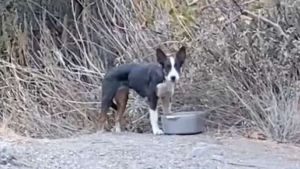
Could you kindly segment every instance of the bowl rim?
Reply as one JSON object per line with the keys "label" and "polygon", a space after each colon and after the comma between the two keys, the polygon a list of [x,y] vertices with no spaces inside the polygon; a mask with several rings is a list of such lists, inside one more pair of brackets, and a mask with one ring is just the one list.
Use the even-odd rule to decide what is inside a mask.
{"label": "bowl rim", "polygon": [[209,113],[205,111],[178,111],[180,112],[175,112],[164,114],[161,115],[165,117],[172,116],[180,117],[185,116],[200,116],[198,115],[202,116],[205,116]]}

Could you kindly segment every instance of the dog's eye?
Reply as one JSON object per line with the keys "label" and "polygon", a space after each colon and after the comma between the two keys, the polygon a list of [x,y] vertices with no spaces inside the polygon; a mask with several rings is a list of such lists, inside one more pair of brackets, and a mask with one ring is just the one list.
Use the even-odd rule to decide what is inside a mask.
{"label": "dog's eye", "polygon": [[171,68],[171,64],[167,64],[166,67],[166,68],[170,69]]}

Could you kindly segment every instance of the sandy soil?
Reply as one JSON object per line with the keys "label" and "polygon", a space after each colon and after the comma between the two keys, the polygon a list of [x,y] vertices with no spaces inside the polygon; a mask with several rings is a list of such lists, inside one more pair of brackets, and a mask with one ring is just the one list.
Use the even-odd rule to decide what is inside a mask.
{"label": "sandy soil", "polygon": [[223,138],[212,137],[207,134],[201,134],[189,136],[171,136],[165,135],[159,136],[155,136],[151,134],[124,133],[98,133],[74,138],[53,140],[31,140],[20,142],[0,142],[0,153],[1,157],[0,164],[0,168],[7,169],[23,168],[46,169],[106,169],[110,168],[139,169],[154,169],[158,168],[169,169],[175,169],[179,168],[190,169],[194,168],[201,169],[247,169],[251,168],[264,169],[298,169],[300,166],[300,153],[299,148],[287,145],[273,143],[268,141],[260,141],[237,137],[231,138],[227,137]]}

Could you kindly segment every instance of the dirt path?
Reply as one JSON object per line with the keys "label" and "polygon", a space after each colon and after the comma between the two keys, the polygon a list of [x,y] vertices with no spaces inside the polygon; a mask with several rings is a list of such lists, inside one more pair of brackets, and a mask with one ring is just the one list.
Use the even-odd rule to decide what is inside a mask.
{"label": "dirt path", "polygon": [[[153,168],[172,169],[180,168],[189,169],[249,169],[253,168],[260,169],[298,169],[300,166],[300,153],[299,148],[286,145],[280,145],[265,141],[258,141],[239,138],[227,138],[219,139],[204,134],[189,136],[155,136],[151,134],[119,133],[105,133],[88,135],[75,138],[44,141],[32,141],[23,143],[11,144],[9,151],[13,154],[15,163],[9,162],[5,165],[0,163],[0,168],[9,169],[15,168],[54,169],[122,169],[155,169]],[[21,164],[26,164],[27,167]]]}

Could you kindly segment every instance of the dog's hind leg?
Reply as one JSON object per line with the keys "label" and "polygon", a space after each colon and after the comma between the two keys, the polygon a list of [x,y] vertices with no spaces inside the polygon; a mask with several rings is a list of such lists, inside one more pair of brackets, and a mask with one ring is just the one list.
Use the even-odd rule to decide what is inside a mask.
{"label": "dog's hind leg", "polygon": [[[108,116],[107,114],[109,110],[111,102],[110,104],[110,102],[105,100],[105,101],[102,100],[101,109],[99,120],[99,124],[98,129],[101,131],[99,132],[104,132],[105,130],[105,123],[107,120]],[[106,103],[103,103],[104,101]]]}
{"label": "dog's hind leg", "polygon": [[114,99],[115,99],[117,107],[116,118],[115,131],[117,132],[121,132],[121,125],[123,120],[123,116],[125,111],[128,99],[129,93],[129,88],[127,87],[123,86],[119,88],[116,94]]}
{"label": "dog's hind leg", "polygon": [[113,98],[114,98],[117,91],[120,86],[119,83],[115,82],[104,81],[102,84],[102,95],[101,110],[99,119],[99,123],[98,130],[99,128],[101,132],[104,132],[105,125],[105,121],[106,123],[108,117],[107,113],[108,113],[110,107],[112,107],[114,103],[113,102]]}

